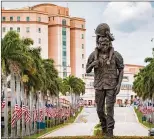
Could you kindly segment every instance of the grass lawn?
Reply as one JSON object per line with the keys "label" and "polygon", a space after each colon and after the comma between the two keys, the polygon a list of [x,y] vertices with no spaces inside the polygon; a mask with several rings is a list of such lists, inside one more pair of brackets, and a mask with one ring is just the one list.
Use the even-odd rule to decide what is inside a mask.
{"label": "grass lawn", "polygon": [[[66,136],[64,137],[55,137],[43,138],[46,139],[110,139],[105,137],[99,136]],[[117,136],[111,139],[154,139],[153,137],[149,137],[135,136]]]}
{"label": "grass lawn", "polygon": [[142,114],[138,109],[134,108],[135,111],[137,115],[139,122],[143,124],[145,126],[149,128],[152,127],[150,128],[154,128],[154,124],[149,124],[149,123],[145,121],[146,122],[142,122]]}
{"label": "grass lawn", "polygon": [[67,125],[69,125],[69,124],[74,122],[79,113],[81,113],[81,112],[83,108],[81,108],[79,112],[77,112],[75,117],[71,117],[69,120],[62,124],[60,124],[50,128],[47,128],[43,130],[36,134],[29,136],[24,137],[24,139],[35,139],[47,133],[55,130],[59,128],[63,127]]}
{"label": "grass lawn", "polygon": [[93,134],[94,136],[98,136],[102,134],[101,124],[100,123],[98,124],[94,127],[94,131]]}

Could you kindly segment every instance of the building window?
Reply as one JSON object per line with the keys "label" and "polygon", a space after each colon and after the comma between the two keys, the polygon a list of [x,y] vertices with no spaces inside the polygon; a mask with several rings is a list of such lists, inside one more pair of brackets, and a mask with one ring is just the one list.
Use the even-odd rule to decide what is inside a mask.
{"label": "building window", "polygon": [[3,26],[3,32],[7,31],[6,30],[5,26],[4,28]]}
{"label": "building window", "polygon": [[82,68],[84,68],[84,64],[82,64]]}
{"label": "building window", "polygon": [[20,16],[17,16],[17,21],[20,21]]}
{"label": "building window", "polygon": [[38,22],[41,22],[41,17],[38,17]]}
{"label": "building window", "polygon": [[135,68],[130,68],[129,71],[133,73],[135,73]]}
{"label": "building window", "polygon": [[66,25],[66,20],[64,18],[62,21],[62,25]]}
{"label": "building window", "polygon": [[63,66],[66,66],[66,62],[64,60],[63,62]]}
{"label": "building window", "polygon": [[50,17],[48,17],[49,22],[50,21]]}
{"label": "building window", "polygon": [[83,30],[84,26],[82,23],[82,28]]}
{"label": "building window", "polygon": [[82,74],[82,78],[84,78],[84,74]]}
{"label": "building window", "polygon": [[3,16],[2,19],[2,21],[5,21],[6,19],[7,18]]}
{"label": "building window", "polygon": [[62,33],[62,35],[66,35],[66,31],[63,30]]}
{"label": "building window", "polygon": [[66,11],[66,15],[68,16],[68,11]]}
{"label": "building window", "polygon": [[84,39],[84,34],[82,34],[82,39]]}
{"label": "building window", "polygon": [[30,32],[30,28],[28,27],[26,27],[26,31],[27,33]]}
{"label": "building window", "polygon": [[58,11],[58,14],[60,14],[60,8]]}
{"label": "building window", "polygon": [[84,44],[82,44],[82,49],[84,49]]}
{"label": "building window", "polygon": [[38,32],[41,33],[41,28],[38,28]]}
{"label": "building window", "polygon": [[66,46],[66,41],[63,41],[63,46]]}
{"label": "building window", "polygon": [[53,19],[54,21],[54,17],[53,15]]}
{"label": "building window", "polygon": [[30,17],[26,17],[26,21],[30,21]]}
{"label": "building window", "polygon": [[66,56],[66,51],[63,51],[63,56]]}
{"label": "building window", "polygon": [[63,77],[67,77],[67,72],[63,72]]}
{"label": "building window", "polygon": [[11,16],[10,19],[10,21],[13,21],[13,16]]}
{"label": "building window", "polygon": [[10,31],[14,30],[13,29],[13,27],[10,27]]}
{"label": "building window", "polygon": [[17,27],[17,32],[20,32],[20,27]]}
{"label": "building window", "polygon": [[82,54],[82,59],[84,59],[84,54]]}
{"label": "building window", "polygon": [[38,41],[39,44],[41,44],[41,38],[39,38]]}
{"label": "building window", "polygon": [[[67,65],[67,61],[66,54],[67,56],[66,49],[66,28],[62,27],[62,65],[65,66]],[[68,69],[63,69],[63,77],[66,77],[67,75],[67,71],[66,70]]]}
{"label": "building window", "polygon": [[88,85],[93,86],[94,84],[94,82],[90,82],[90,84]]}

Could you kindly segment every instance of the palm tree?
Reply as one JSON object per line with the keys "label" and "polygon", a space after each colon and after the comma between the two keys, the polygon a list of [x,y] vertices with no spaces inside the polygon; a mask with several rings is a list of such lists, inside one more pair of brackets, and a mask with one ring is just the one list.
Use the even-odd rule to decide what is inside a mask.
{"label": "palm tree", "polygon": [[[145,58],[145,62],[146,62],[149,64],[147,65],[142,69],[140,71],[135,77],[135,80],[133,84],[133,89],[137,94],[138,96],[143,98],[143,100],[148,99],[148,98],[151,99],[153,98],[154,90],[154,85],[153,87],[154,81],[154,54],[152,58],[149,58],[151,57]],[[153,51],[154,53],[154,48]]]}
{"label": "palm tree", "polygon": [[[27,64],[28,62],[32,61],[32,60],[28,54],[27,48],[27,44],[26,46],[23,41],[20,37],[19,34],[13,31],[9,31],[4,37],[2,40],[1,52],[2,73],[4,82],[5,90],[6,103],[7,103],[7,99],[8,95],[7,92],[6,79],[11,73],[11,88],[12,86],[11,91],[12,98],[11,96],[12,101],[11,106],[12,109],[10,110],[12,111],[14,107],[13,100],[14,94],[15,96],[14,91],[15,91],[13,85],[15,85],[13,79],[14,81],[14,76],[20,76],[20,70],[22,66]],[[7,118],[5,120],[5,137],[7,137],[8,133],[8,123]],[[8,117],[7,105],[6,104],[5,113],[5,117]],[[20,86],[17,86],[17,90],[19,91],[19,87]],[[18,134],[20,129],[18,127]],[[19,92],[18,91],[18,96],[19,94]],[[16,84],[18,85],[20,84]],[[12,112],[11,113],[12,115]]]}
{"label": "palm tree", "polygon": [[[71,99],[72,107],[74,107],[74,102],[77,102],[75,101],[77,100],[74,101],[74,98],[76,99],[76,96],[80,96],[80,93],[84,93],[85,91],[85,83],[80,79],[72,75],[69,76],[63,79],[64,81],[64,85],[67,86],[68,90],[67,90],[71,96]],[[73,99],[73,94],[74,96],[74,97]]]}

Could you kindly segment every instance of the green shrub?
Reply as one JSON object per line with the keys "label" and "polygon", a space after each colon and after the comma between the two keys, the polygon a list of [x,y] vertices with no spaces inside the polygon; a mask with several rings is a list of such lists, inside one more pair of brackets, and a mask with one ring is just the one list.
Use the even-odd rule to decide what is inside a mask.
{"label": "green shrub", "polygon": [[100,123],[96,125],[95,128],[100,128],[101,127],[101,123]]}
{"label": "green shrub", "polygon": [[48,127],[49,128],[54,126],[54,121],[52,120],[45,120],[46,127]]}

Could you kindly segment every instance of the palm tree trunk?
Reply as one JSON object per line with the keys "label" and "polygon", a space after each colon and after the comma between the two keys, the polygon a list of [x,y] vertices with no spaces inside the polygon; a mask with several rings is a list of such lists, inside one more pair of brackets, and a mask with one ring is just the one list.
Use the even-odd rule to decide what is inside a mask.
{"label": "palm tree trunk", "polygon": [[[23,118],[25,118],[23,113],[22,118],[22,137],[25,136],[25,119]],[[22,82],[21,85],[21,95],[22,105],[25,105],[24,100],[24,86]]]}
{"label": "palm tree trunk", "polygon": [[73,109],[73,95],[71,87],[70,89],[71,101],[70,114],[71,117],[71,106]]}
{"label": "palm tree trunk", "polygon": [[[30,135],[29,128],[29,123],[27,121],[26,126],[26,135]],[[26,103],[28,107],[29,110],[29,96],[27,95],[27,91],[26,93],[26,98],[27,102]]]}
{"label": "palm tree trunk", "polygon": [[[18,75],[15,77],[17,77],[16,80],[16,87],[17,99],[17,103],[19,107],[21,103],[20,100],[20,80]],[[20,137],[20,120],[18,120],[17,123],[17,137]]]}
{"label": "palm tree trunk", "polygon": [[[37,91],[35,94],[35,110],[39,109],[38,108],[38,100]],[[34,122],[34,131],[36,134],[37,130],[37,124],[38,123]]]}
{"label": "palm tree trunk", "polygon": [[[30,115],[32,119],[33,115],[33,110],[32,112],[33,108],[33,103],[32,102],[33,98],[31,90],[30,93]],[[30,126],[30,133],[31,135],[33,130],[32,129],[32,121],[31,119]]]}
{"label": "palm tree trunk", "polygon": [[43,122],[45,122],[45,113],[44,109],[45,103],[45,95],[43,95],[42,106],[43,104],[42,108],[43,106]]}
{"label": "palm tree trunk", "polygon": [[[12,72],[11,75],[11,120],[12,118],[15,104],[15,99],[14,101],[15,97],[14,99],[15,93],[15,76]],[[11,124],[11,138],[15,138],[15,128],[14,126],[13,128]]]}
{"label": "palm tree trunk", "polygon": [[8,98],[7,85],[7,79],[5,75],[4,77],[4,91],[6,104],[4,108],[4,123],[5,127],[4,132],[4,137],[7,138],[8,136]]}

